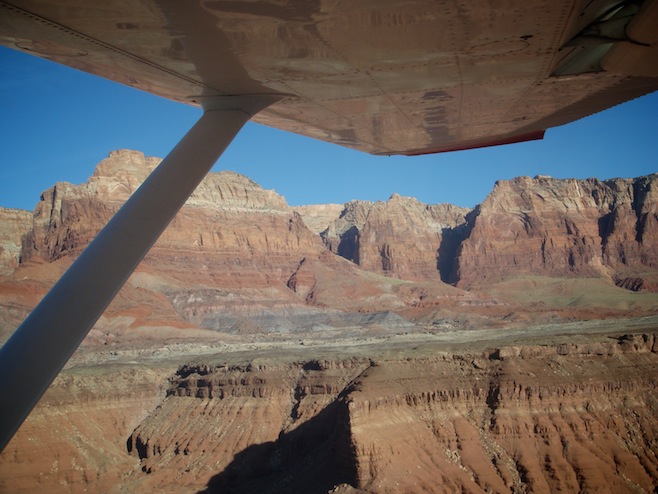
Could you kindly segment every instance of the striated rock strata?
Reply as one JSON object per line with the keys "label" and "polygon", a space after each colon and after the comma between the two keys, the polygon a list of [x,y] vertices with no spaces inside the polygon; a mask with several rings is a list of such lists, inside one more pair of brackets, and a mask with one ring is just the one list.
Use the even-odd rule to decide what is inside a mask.
{"label": "striated rock strata", "polygon": [[130,472],[139,468],[138,462],[126,454],[125,441],[130,433],[162,400],[166,391],[166,384],[162,378],[173,370],[159,365],[131,364],[118,366],[91,366],[65,370],[59,375],[0,456],[0,493],[24,493],[45,492],[52,493],[109,492],[120,487]]}
{"label": "striated rock strata", "polygon": [[30,212],[16,209],[0,208],[0,275],[8,275],[13,273],[21,260],[21,253],[22,239],[32,228],[32,215]]}
{"label": "striated rock strata", "polygon": [[469,217],[468,236],[461,244],[453,277],[463,286],[495,282],[510,276],[529,273],[555,277],[603,277],[616,280],[623,287],[628,276],[642,279],[642,273],[658,269],[658,174],[635,179],[589,180],[560,180],[547,177],[522,177],[507,181],[499,181],[490,195]]}
{"label": "striated rock strata", "polygon": [[425,205],[415,199],[394,194],[387,202],[372,202],[354,201],[347,204],[339,219],[333,222],[323,234],[324,241],[331,250],[359,265],[362,269],[403,279],[419,281],[424,280],[438,281],[447,279],[460,238],[456,233],[464,223],[467,209],[447,204]]}
{"label": "striated rock strata", "polygon": [[[328,492],[340,484],[371,493],[434,492],[653,492],[658,485],[658,466],[655,447],[658,440],[657,357],[658,346],[655,334],[641,334],[591,343],[501,347],[474,353],[436,353],[430,356],[329,359],[315,359],[285,363],[261,360],[241,365],[198,363],[180,367],[162,404],[136,428],[128,441],[128,452],[141,461],[142,476],[133,477],[134,485],[166,492],[181,492],[207,485],[205,492]],[[168,481],[177,478],[175,487]]]}
{"label": "striated rock strata", "polygon": [[[414,321],[437,327],[459,327],[508,324],[515,320],[560,317],[590,318],[609,310],[633,310],[636,316],[655,310],[656,300],[647,297],[658,288],[657,233],[655,175],[625,180],[558,180],[542,177],[499,182],[485,202],[474,211],[443,204],[429,205],[395,194],[386,202],[353,201],[345,205],[289,207],[283,197],[237,173],[209,173],[143,261],[101,321],[101,331],[114,333],[143,326],[188,329],[198,328],[244,336],[259,334],[286,335],[308,331],[360,328],[376,331],[407,331]],[[36,302],[161,160],[134,151],[116,150],[98,165],[86,185],[59,184],[44,192],[33,213],[5,212],[3,255],[10,253],[0,287],[0,339],[11,332]],[[583,300],[576,288],[566,288],[557,297],[547,297],[533,288],[535,305],[518,306],[524,301],[512,282],[501,288],[501,281],[518,281],[517,286],[529,285],[522,277],[542,277],[550,288],[550,278],[596,277],[598,286],[588,292],[600,294],[599,300]],[[585,312],[549,311],[586,305]],[[19,272],[8,274],[20,258]],[[476,290],[494,284],[497,291]],[[620,287],[615,294],[607,289],[615,284]],[[649,292],[633,298],[630,292]],[[111,321],[122,316],[122,324]]]}
{"label": "striated rock strata", "polygon": [[[274,191],[264,189],[246,177],[232,172],[209,173],[156,243],[110,308],[109,315],[130,315],[135,328],[147,318],[150,325],[189,326],[237,334],[280,333],[334,327],[351,327],[357,324],[370,325],[369,319],[345,311],[379,312],[395,328],[410,324],[389,314],[390,309],[406,305],[385,281],[367,278],[355,265],[328,253],[320,237],[309,229],[299,213]],[[136,151],[121,150],[113,152],[99,164],[86,184],[59,183],[43,193],[33,215],[32,227],[22,238],[21,260],[34,266],[40,262],[62,265],[72,262],[160,161]],[[335,208],[301,208],[309,221],[329,222]],[[15,282],[7,291],[17,291]],[[371,323],[381,328],[375,316]]]}

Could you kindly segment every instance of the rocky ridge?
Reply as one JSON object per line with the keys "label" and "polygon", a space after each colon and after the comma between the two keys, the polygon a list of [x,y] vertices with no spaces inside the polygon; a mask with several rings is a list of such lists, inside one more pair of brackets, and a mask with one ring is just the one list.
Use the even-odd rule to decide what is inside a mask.
{"label": "rocky ridge", "polygon": [[[344,205],[289,207],[283,197],[234,172],[210,173],[160,238],[107,313],[109,326],[114,316],[129,317],[131,329],[142,325],[201,328],[229,334],[284,334],[333,328],[354,328],[365,324],[377,331],[387,328],[395,332],[414,324],[479,326],[550,317],[601,317],[595,313],[609,315],[610,306],[639,313],[653,310],[658,302],[647,297],[658,288],[657,233],[655,175],[635,179],[595,180],[559,180],[543,177],[500,181],[483,203],[472,211],[447,204],[429,205],[395,194],[386,202],[352,201]],[[0,302],[8,309],[0,319],[0,329],[5,335],[27,314],[30,305],[86,245],[160,161],[135,151],[115,151],[99,164],[86,185],[59,184],[44,192],[33,213],[12,212],[4,224],[7,231],[3,246],[5,280],[0,288]],[[579,304],[580,293],[552,298],[559,304],[521,305],[500,290],[489,292],[489,287],[528,285],[527,276],[547,279],[599,279],[598,293],[607,294],[584,311],[564,308]],[[24,291],[24,306],[9,298]],[[630,298],[630,292],[646,292],[644,297]],[[607,293],[614,284],[622,289],[616,293]],[[543,297],[533,281],[537,299]],[[8,274],[17,267],[22,274]]]}
{"label": "rocky ridge", "polygon": [[[464,287],[489,284],[525,273],[557,277],[596,277],[608,279],[629,290],[653,290],[658,279],[651,273],[658,270],[658,194],[656,185],[658,174],[633,179],[587,180],[520,177],[510,181],[499,181],[484,202],[473,210],[445,204],[425,205],[412,198],[394,195],[386,202],[352,201],[346,204],[288,207],[284,198],[233,172],[209,173],[155,248],[223,252],[248,258],[283,255],[292,259],[284,264],[297,265],[310,251],[319,252],[318,232],[326,248],[357,265],[362,270],[411,281],[444,281]],[[4,210],[3,260],[6,273],[36,255],[50,262],[70,254],[76,256],[159,162],[136,151],[118,150],[100,163],[86,185],[77,186],[61,182],[43,193],[31,219],[26,212]],[[281,259],[266,266],[276,271]]]}
{"label": "rocky ridge", "polygon": [[[223,355],[197,358],[172,372],[165,392],[154,373],[144,373],[141,386],[154,398],[135,414],[134,388],[115,387],[114,399],[102,398],[111,415],[92,412],[118,371],[122,380],[133,382],[141,372],[121,365],[108,373],[94,373],[94,387],[77,377],[88,370],[68,370],[35,415],[0,459],[1,487],[18,493],[52,484],[52,473],[43,477],[23,475],[29,463],[15,463],[34,454],[32,464],[39,463],[38,444],[28,439],[48,421],[54,445],[59,435],[70,433],[70,426],[52,428],[53,424],[72,421],[80,413],[87,413],[86,426],[78,429],[78,442],[92,447],[99,431],[116,438],[103,466],[83,461],[84,469],[75,466],[86,449],[65,451],[71,442],[59,440],[60,455],[73,454],[73,460],[60,459],[60,473],[69,472],[53,492],[87,489],[130,493],[147,489],[170,493],[195,492],[354,492],[380,493],[469,491],[476,492],[653,492],[658,485],[655,444],[658,439],[657,361],[658,339],[655,333],[636,333],[616,336],[562,337],[554,341],[490,346],[470,342],[467,349],[447,348],[427,340],[419,352],[415,343],[392,351],[392,347],[344,347],[340,356],[325,348],[307,349],[304,357],[298,351],[251,352],[251,357]],[[69,406],[68,414],[59,413],[55,401]],[[123,457],[114,444],[123,443]]]}
{"label": "rocky ridge", "polygon": [[[307,330],[372,326],[377,330],[388,326],[395,331],[411,324],[390,313],[390,309],[407,304],[386,279],[369,278],[353,264],[328,252],[319,235],[309,230],[298,211],[288,207],[283,197],[272,191],[263,189],[248,178],[232,172],[221,172],[208,175],[151,250],[106,314],[107,324],[116,327],[110,320],[129,316],[132,329],[141,325],[200,328],[242,335],[257,333],[284,334]],[[122,150],[113,152],[101,162],[87,183],[79,186],[61,182],[44,192],[32,215],[25,215],[32,223],[24,226],[20,258],[23,272],[38,271],[39,263],[61,267],[54,272],[62,271],[85,247],[159,161],[135,151]],[[25,288],[25,282],[8,277],[6,290],[15,293]],[[10,330],[30,308],[26,308],[2,324]]]}
{"label": "rocky ridge", "polygon": [[492,192],[470,216],[467,236],[461,244],[454,269],[454,278],[461,287],[489,283],[522,273],[530,273],[556,277],[601,277],[614,280],[622,286],[628,277],[642,278],[642,273],[655,271],[658,264],[657,250],[658,214],[658,174],[633,179],[589,180],[559,180],[548,177],[522,177],[507,181],[499,181]]}
{"label": "rocky ridge", "polygon": [[[611,492],[651,491],[658,482],[658,469],[651,445],[658,435],[658,428],[652,414],[657,409],[656,336],[643,334],[595,344],[562,344],[554,346],[520,346],[487,350],[480,354],[454,353],[414,359],[382,359],[312,360],[283,366],[262,364],[243,367],[182,366],[157,413],[140,424],[129,441],[129,449],[139,457],[146,472],[189,468],[200,453],[226,459],[218,465],[220,473],[209,479],[207,492],[297,492],[302,485],[311,486],[307,492],[325,492],[342,482],[367,492],[428,492],[465,490],[489,492],[565,491],[591,490]],[[161,434],[163,424],[176,423],[182,408],[196,417],[193,438],[186,429],[170,428],[175,434]],[[239,437],[248,444],[234,444],[227,435],[245,419],[262,425]],[[222,441],[198,433],[215,416],[230,417],[217,433]],[[328,473],[313,470],[329,459]],[[235,448],[242,452],[234,456],[224,448]],[[626,365],[632,359],[632,371]]]}

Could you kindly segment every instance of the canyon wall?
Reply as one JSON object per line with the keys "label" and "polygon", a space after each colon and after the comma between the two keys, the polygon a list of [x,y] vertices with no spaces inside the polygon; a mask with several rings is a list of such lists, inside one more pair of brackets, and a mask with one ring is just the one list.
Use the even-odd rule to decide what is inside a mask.
{"label": "canyon wall", "polygon": [[[478,289],[528,275],[549,278],[596,278],[603,284],[649,293],[658,291],[658,228],[655,175],[633,179],[597,180],[560,180],[547,177],[523,178],[499,182],[483,203],[472,211],[447,204],[429,205],[395,194],[386,202],[353,201],[344,205],[288,206],[283,197],[233,172],[209,173],[160,238],[112,306],[109,313],[145,314],[144,305],[150,306],[150,324],[185,325],[238,334],[266,332],[283,334],[303,329],[355,326],[368,319],[354,314],[380,313],[396,330],[408,323],[399,319],[393,324],[391,311],[413,320],[454,319],[459,309],[449,312],[469,297],[469,313],[474,313],[472,297],[480,297]],[[66,268],[161,160],[133,151],[120,149],[101,162],[85,185],[59,183],[44,192],[33,213],[3,210],[3,241],[0,250],[7,287],[0,287],[0,303],[9,308],[0,318],[0,333],[8,333],[30,308],[2,301],[26,287],[25,272],[38,277],[39,261],[54,267],[41,269],[47,277]],[[39,297],[42,283],[24,297],[27,302]],[[448,290],[447,283],[470,290],[471,294]],[[505,310],[476,309],[502,318]],[[24,275],[10,278],[20,261]],[[493,302],[485,294],[479,305],[490,307]],[[637,300],[620,303],[624,307],[639,306]],[[509,306],[505,313],[517,313],[523,309]],[[642,307],[652,306],[652,301],[642,301]],[[145,321],[136,317],[134,327]]]}
{"label": "canyon wall", "polygon": [[43,492],[54,493],[108,492],[122,484],[124,478],[139,467],[139,463],[126,452],[126,440],[137,425],[151,413],[163,399],[167,390],[166,376],[174,371],[170,366],[154,363],[146,364],[86,366],[65,370],[59,375],[0,456],[0,493],[28,493]]}
{"label": "canyon wall", "polygon": [[325,243],[330,250],[355,263],[362,269],[408,280],[440,280],[469,288],[495,283],[510,277],[529,274],[551,277],[593,277],[607,279],[622,287],[637,291],[654,291],[658,286],[658,187],[658,174],[634,179],[587,180],[520,177],[509,181],[499,181],[483,203],[471,211],[451,205],[424,205],[413,199],[393,195],[386,203],[357,201],[348,203],[338,219],[334,220],[322,234]]}
{"label": "canyon wall", "polygon": [[21,253],[22,238],[32,229],[32,214],[27,211],[16,209],[0,208],[0,275],[8,275],[14,272],[22,258]]}
{"label": "canyon wall", "polygon": [[[227,257],[235,258],[237,253],[246,266],[241,276],[262,278],[268,275],[285,281],[303,256],[322,251],[321,243],[304,225],[299,216],[288,209],[284,198],[272,191],[265,190],[247,178],[232,172],[210,173],[202,182],[156,244],[150,255],[150,261],[155,264],[163,253],[178,250],[182,256],[203,257],[210,263],[221,264],[223,269],[232,270],[232,263],[222,260]],[[113,152],[99,164],[86,184],[78,185],[59,183],[44,192],[35,209],[33,229],[25,240],[22,255],[26,260],[36,255],[50,262],[65,256],[79,253],[91,240],[160,161],[135,151],[121,150]],[[248,270],[249,265],[258,265],[260,269]]]}
{"label": "canyon wall", "polygon": [[[453,278],[462,286],[495,282],[510,276],[521,274],[536,274],[555,277],[608,277],[621,285],[629,278],[638,278],[637,287],[642,289],[642,276],[648,271],[655,273],[658,263],[658,173],[650,176],[633,179],[595,180],[560,180],[547,177],[522,177],[507,181],[499,181],[492,192],[470,216],[467,236],[461,245],[454,268]],[[650,276],[645,288],[652,289]]]}
{"label": "canyon wall", "polygon": [[[465,287],[494,283],[513,276],[528,274],[555,277],[600,277],[632,290],[654,291],[658,286],[658,174],[633,179],[587,180],[520,177],[510,181],[499,181],[484,202],[472,210],[445,204],[429,205],[395,194],[386,202],[353,201],[346,204],[289,207],[282,196],[262,188],[245,177],[231,172],[209,173],[146,259],[154,266],[159,263],[184,274],[187,265],[200,263],[204,271],[222,272],[220,283],[227,287],[285,285],[303,259],[320,261],[324,248],[352,262],[362,270],[411,281],[442,281]],[[63,257],[77,255],[159,162],[136,151],[117,150],[99,164],[87,184],[76,186],[61,182],[44,192],[33,213],[3,210],[3,243],[0,252],[6,274],[35,256],[51,262]]]}
{"label": "canyon wall", "polygon": [[458,241],[452,233],[464,223],[467,209],[445,204],[435,205],[425,205],[415,199],[394,194],[387,202],[374,203],[355,201],[348,203],[338,219],[333,222],[322,235],[330,250],[356,263],[362,269],[402,279],[418,281],[439,281],[443,278],[442,273],[448,273]]}
{"label": "canyon wall", "polygon": [[[150,251],[105,315],[128,315],[135,320],[131,326],[147,323],[154,325],[189,326],[239,334],[260,333],[285,333],[321,327],[350,327],[385,320],[396,328],[410,323],[387,314],[391,309],[407,304],[391,290],[387,280],[369,278],[353,264],[328,252],[319,235],[311,231],[297,211],[287,206],[284,198],[273,191],[264,189],[246,177],[232,172],[209,173]],[[113,152],[99,164],[86,184],[59,183],[44,192],[32,215],[26,212],[20,236],[8,236],[13,255],[7,265],[23,264],[23,270],[45,263],[63,268],[70,264],[160,161],[136,151],[122,150]],[[307,222],[327,223],[334,217],[330,207],[306,211]],[[357,314],[380,312],[383,317],[371,319]],[[19,282],[9,279],[7,289],[15,292]],[[12,318],[6,322],[8,328],[15,322]],[[38,276],[36,268],[31,274]]]}
{"label": "canyon wall", "polygon": [[433,492],[653,492],[658,484],[654,445],[658,438],[657,359],[658,345],[655,334],[638,334],[586,343],[562,343],[551,345],[506,346],[473,352],[435,352],[431,355],[333,358],[287,361],[263,358],[240,364],[204,361],[179,367],[162,404],[143,420],[127,441],[128,452],[141,463],[141,471],[130,475],[126,485],[163,492],[188,492],[206,485],[204,492],[283,492],[329,492],[337,485],[372,493]]}

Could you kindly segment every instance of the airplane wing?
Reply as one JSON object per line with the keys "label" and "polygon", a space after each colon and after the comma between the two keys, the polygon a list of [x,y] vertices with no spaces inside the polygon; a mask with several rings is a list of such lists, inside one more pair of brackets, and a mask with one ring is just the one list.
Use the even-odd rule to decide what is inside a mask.
{"label": "airplane wing", "polygon": [[18,0],[0,3],[0,43],[177,101],[200,105],[206,97],[274,92],[290,96],[255,116],[256,122],[375,154],[420,154],[471,148],[541,138],[545,129],[572,121],[658,89],[658,1],[580,0],[511,0],[487,3],[480,0],[139,0]]}

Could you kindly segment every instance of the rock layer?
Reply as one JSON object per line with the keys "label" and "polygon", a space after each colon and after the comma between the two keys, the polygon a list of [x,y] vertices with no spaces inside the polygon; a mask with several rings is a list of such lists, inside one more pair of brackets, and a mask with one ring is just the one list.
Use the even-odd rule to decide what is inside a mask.
{"label": "rock layer", "polygon": [[[256,332],[284,333],[321,327],[350,326],[353,316],[337,314],[349,310],[387,313],[391,308],[405,305],[384,282],[367,278],[353,265],[328,253],[319,236],[308,229],[300,214],[274,191],[264,189],[246,177],[232,172],[209,173],[201,183],[153,247],[110,309],[109,316],[114,312],[144,313],[143,307],[159,297],[164,310],[154,310],[160,313],[177,313],[179,319],[166,324],[180,326],[182,320],[192,326],[230,333],[245,334]],[[100,163],[87,183],[79,186],[61,182],[44,192],[34,212],[31,229],[23,236],[21,256],[22,261],[68,264],[79,254],[160,161],[135,151],[119,150]],[[308,217],[331,217],[331,210],[301,208]]]}
{"label": "rock layer", "polygon": [[[340,483],[371,493],[424,492],[519,492],[540,491],[652,492],[658,483],[654,446],[658,439],[657,354],[656,335],[646,333],[598,343],[500,347],[480,353],[440,353],[430,357],[325,359],[280,364],[263,361],[244,365],[196,364],[180,367],[163,403],[137,428],[128,441],[128,449],[142,464],[141,486],[169,492],[196,487],[206,478],[208,492],[327,492]],[[173,471],[179,472],[175,489],[166,480]]]}
{"label": "rock layer", "polygon": [[447,278],[459,240],[455,235],[465,221],[467,209],[445,204],[435,205],[424,205],[415,199],[394,194],[387,202],[372,203],[356,201],[347,204],[339,219],[333,222],[323,234],[324,241],[332,251],[358,264],[360,268],[398,278],[417,281],[424,280],[439,281]]}
{"label": "rock layer", "polygon": [[[353,356],[312,357],[313,351],[257,355],[200,357],[173,370],[168,364],[109,363],[66,369],[0,457],[0,489],[4,492],[135,492],[149,490],[166,493],[203,492],[279,493],[284,492],[362,492],[366,493],[441,492],[654,492],[658,484],[655,446],[658,441],[658,336],[654,333],[636,333],[615,337],[565,338],[550,344],[508,345],[486,348],[471,344],[469,350],[387,347],[383,350],[352,349]],[[316,355],[337,350],[317,349]]]}
{"label": "rock layer", "polygon": [[500,181],[484,202],[469,217],[468,237],[462,242],[455,267],[455,278],[461,286],[492,283],[511,276],[529,273],[555,277],[606,277],[611,279],[621,273],[655,270],[658,266],[657,242],[658,222],[658,174],[634,179],[615,179],[602,182],[596,179],[582,180],[560,180],[547,177],[522,177],[509,181]]}
{"label": "rock layer", "polygon": [[[348,328],[359,320],[378,332],[388,324],[390,331],[398,331],[411,321],[452,326],[497,325],[528,319],[559,317],[597,317],[595,308],[558,314],[546,298],[543,306],[518,306],[520,299],[499,284],[525,276],[542,276],[550,286],[550,277],[596,277],[607,294],[599,301],[587,301],[587,307],[633,309],[636,315],[657,305],[646,297],[658,287],[657,234],[655,175],[625,180],[557,180],[546,177],[499,182],[485,202],[473,211],[449,205],[425,205],[414,199],[394,195],[386,202],[351,201],[340,210],[336,205],[290,208],[277,192],[263,189],[248,178],[232,172],[210,173],[160,238],[107,312],[109,326],[116,315],[131,317],[131,329],[143,324],[182,328],[200,328],[241,335],[260,333],[287,334],[325,328]],[[21,260],[20,272],[0,283],[0,338],[13,330],[35,301],[98,232],[160,160],[135,151],[119,150],[101,162],[88,182],[82,185],[59,183],[44,193],[33,214],[19,214],[30,226],[10,226],[3,245],[4,252],[12,252],[9,265]],[[578,293],[551,298],[561,307],[581,304]],[[608,291],[614,284],[628,292],[622,296]],[[497,300],[479,290],[495,286]],[[471,291],[451,290],[445,282]],[[354,316],[354,312],[377,314],[372,317]],[[627,298],[632,292],[648,292],[632,299]]]}
{"label": "rock layer", "polygon": [[[316,233],[320,232],[327,249],[353,262],[363,270],[410,281],[445,281],[463,287],[491,284],[521,274],[561,277],[597,277],[611,280],[619,286],[639,291],[654,291],[658,259],[658,174],[632,179],[595,180],[561,180],[543,176],[498,182],[486,200],[473,211],[446,204],[429,205],[395,194],[386,202],[353,201],[343,206],[333,205],[289,208],[281,195],[263,189],[246,177],[230,172],[208,175],[155,246],[146,262],[167,258],[167,266],[176,266],[171,257],[211,270],[226,272],[219,284],[263,287],[287,282],[303,258],[317,259],[323,249]],[[132,150],[115,151],[100,163],[87,184],[76,186],[61,182],[43,193],[31,220],[28,213],[5,210],[2,256],[6,258],[4,270],[8,274],[18,263],[37,257],[50,261],[77,255],[160,161]]]}
{"label": "rock layer", "polygon": [[15,436],[0,455],[0,492],[13,493],[47,492],[52,493],[91,492],[110,492],[121,487],[124,479],[140,465],[125,452],[125,440],[136,426],[155,409],[165,396],[166,388],[163,378],[172,369],[155,365],[138,365],[84,367],[66,370],[60,374]]}
{"label": "rock layer", "polygon": [[0,275],[8,275],[14,272],[21,260],[21,249],[23,238],[32,228],[32,214],[27,211],[16,209],[0,208]]}

